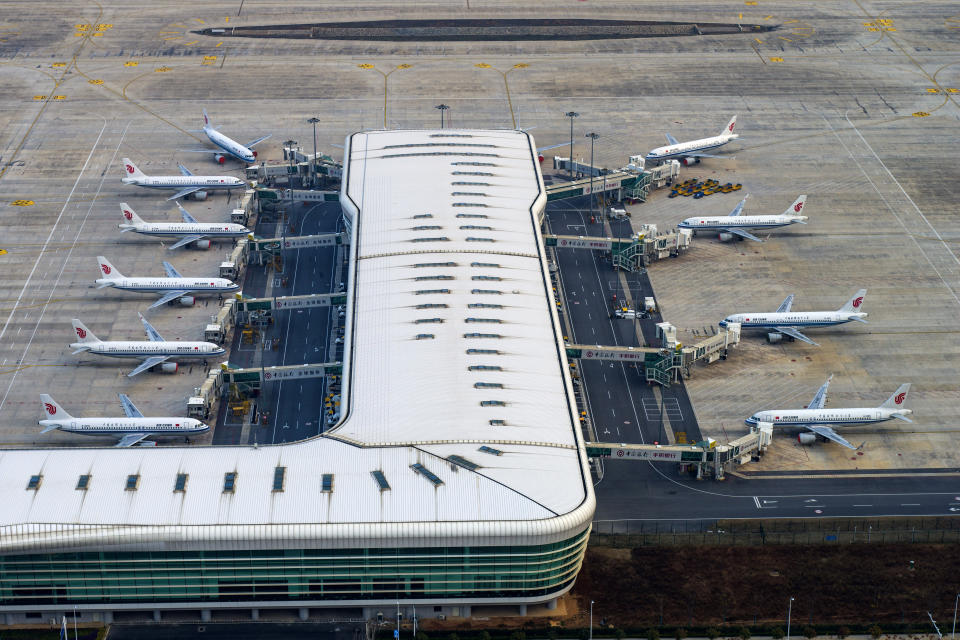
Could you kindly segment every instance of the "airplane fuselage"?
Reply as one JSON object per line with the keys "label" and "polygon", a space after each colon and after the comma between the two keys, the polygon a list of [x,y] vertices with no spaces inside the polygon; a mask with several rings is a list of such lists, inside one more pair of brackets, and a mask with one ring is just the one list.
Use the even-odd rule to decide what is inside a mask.
{"label": "airplane fuselage", "polygon": [[839,425],[849,425],[875,423],[890,420],[894,414],[903,415],[909,415],[912,411],[907,409],[861,408],[845,408],[841,409],[805,409],[767,410],[756,413],[744,421],[749,425],[754,425],[760,422],[771,423],[775,426]]}
{"label": "airplane fuselage", "polygon": [[716,136],[659,147],[652,150],[646,156],[646,161],[657,162],[673,159],[686,157],[691,153],[703,152],[720,147],[738,138],[738,134],[727,134]]}
{"label": "airplane fuselage", "polygon": [[697,230],[722,230],[732,228],[754,229],[782,227],[806,221],[806,216],[780,215],[731,216],[709,216],[688,218],[679,223],[677,227]]}
{"label": "airplane fuselage", "polygon": [[143,359],[158,356],[166,356],[179,359],[184,358],[208,358],[225,354],[225,348],[209,342],[129,341],[103,341],[99,343],[74,343],[69,346],[76,350],[81,349],[92,354],[109,357],[128,358],[139,358]]}
{"label": "airplane fuselage", "polygon": [[209,430],[209,426],[197,420],[191,418],[171,417],[150,417],[134,418],[120,417],[110,418],[106,417],[98,418],[72,418],[66,419],[46,419],[38,422],[45,427],[56,427],[65,432],[89,435],[116,435],[139,434],[143,433],[153,435],[190,435],[203,433]]}
{"label": "airplane fuselage", "polygon": [[835,311],[827,312],[791,312],[754,313],[736,314],[728,316],[722,321],[717,324],[722,327],[726,327],[728,323],[740,323],[742,329],[756,328],[773,329],[780,327],[789,327],[794,328],[807,327],[831,326],[847,323],[859,318],[863,318],[868,315],[862,312],[840,313]]}
{"label": "airplane fuselage", "polygon": [[209,126],[205,126],[203,130],[210,142],[216,146],[228,155],[244,162],[251,163],[256,162],[256,157],[253,151],[228,137]]}
{"label": "airplane fuselage", "polygon": [[212,190],[217,189],[230,189],[246,187],[246,183],[234,176],[204,176],[195,175],[191,176],[162,176],[126,177],[122,178],[122,183],[149,188],[166,189],[182,189],[195,188]]}
{"label": "airplane fuselage", "polygon": [[234,223],[153,223],[136,224],[120,223],[119,228],[146,235],[168,237],[174,237],[200,235],[211,237],[242,237],[252,233],[242,225]]}
{"label": "airplane fuselage", "polygon": [[221,278],[212,278],[206,279],[200,278],[126,277],[124,278],[111,279],[101,278],[96,280],[97,285],[109,286],[120,290],[150,292],[185,291],[199,293],[212,293],[236,291],[241,287],[229,280]]}

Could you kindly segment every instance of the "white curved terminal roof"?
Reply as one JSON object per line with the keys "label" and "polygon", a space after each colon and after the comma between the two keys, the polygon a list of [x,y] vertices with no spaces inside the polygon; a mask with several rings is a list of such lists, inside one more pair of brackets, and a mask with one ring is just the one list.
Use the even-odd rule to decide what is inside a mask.
{"label": "white curved terminal roof", "polygon": [[[408,544],[435,544],[439,535],[503,543],[535,536],[562,539],[585,528],[592,518],[594,501],[538,227],[546,199],[532,138],[521,131],[368,131],[348,138],[341,202],[353,233],[344,370],[342,424],[323,436],[299,443],[259,447],[188,447],[1,450],[0,460],[0,551],[120,544],[198,543],[225,537],[246,540],[310,539],[318,545],[357,546],[375,539]],[[283,491],[273,491],[275,467],[284,467]],[[235,491],[224,492],[224,474],[237,473]],[[177,474],[189,474],[184,492],[173,491]],[[43,475],[38,490],[26,489],[30,475]],[[125,490],[128,475],[140,475],[136,490]],[[91,475],[87,490],[75,489],[81,474]],[[380,471],[390,487],[381,491],[373,472]],[[323,489],[323,474],[333,474],[329,492]]]}

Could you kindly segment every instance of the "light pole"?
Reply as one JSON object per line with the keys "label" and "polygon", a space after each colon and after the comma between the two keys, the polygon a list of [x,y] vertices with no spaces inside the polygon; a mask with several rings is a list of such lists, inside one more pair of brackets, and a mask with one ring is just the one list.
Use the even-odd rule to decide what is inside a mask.
{"label": "light pole", "polygon": [[958,593],[955,599],[955,608],[954,612],[952,632],[951,636],[952,640],[955,640],[955,635],[957,615],[957,607],[960,602],[960,593]]}
{"label": "light pole", "polygon": [[320,121],[317,117],[312,117],[307,121],[313,125],[313,133],[314,153],[313,160],[311,163],[311,186],[316,187],[316,172],[317,150],[316,123]]}
{"label": "light pole", "polygon": [[793,600],[794,602],[794,597],[789,597],[788,609],[787,628],[787,632],[786,639],[789,640],[790,638],[791,621],[792,605]]}
{"label": "light pole", "polygon": [[444,112],[450,108],[449,105],[441,104],[434,107],[440,111],[441,115],[441,129],[445,128],[444,127]]}
{"label": "light pole", "polygon": [[595,601],[591,600],[590,605],[590,615],[589,636],[589,640],[593,640],[593,626],[592,622],[593,618],[593,607]]}
{"label": "light pole", "polygon": [[565,116],[570,118],[570,140],[569,161],[570,177],[572,181],[573,179],[573,119],[580,116],[580,114],[574,111],[569,111],[564,114]]}
{"label": "light pole", "polygon": [[590,183],[590,212],[592,217],[594,214],[594,200],[595,200],[593,192],[594,156],[594,141],[599,138],[599,134],[593,132],[586,134],[586,137],[591,139]]}

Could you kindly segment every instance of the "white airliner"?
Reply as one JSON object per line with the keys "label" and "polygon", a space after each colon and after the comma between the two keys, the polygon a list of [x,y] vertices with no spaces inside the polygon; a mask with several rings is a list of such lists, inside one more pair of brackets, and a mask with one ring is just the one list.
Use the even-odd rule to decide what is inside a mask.
{"label": "white airliner", "polygon": [[251,148],[272,136],[268,135],[256,139],[244,145],[217,131],[217,127],[212,126],[205,109],[203,109],[204,126],[202,131],[208,138],[220,151],[213,151],[209,149],[186,149],[181,151],[197,153],[213,153],[215,159],[218,163],[223,164],[227,155],[247,163],[256,163],[257,152]]}
{"label": "white airliner", "polygon": [[905,422],[912,423],[906,416],[913,412],[908,409],[902,408],[905,403],[911,384],[903,384],[879,407],[865,408],[824,409],[827,391],[832,375],[820,388],[806,409],[767,410],[756,413],[744,421],[752,426],[760,422],[772,423],[776,427],[803,427],[813,433],[802,432],[798,436],[798,442],[802,444],[813,444],[818,436],[831,440],[851,449],[858,449],[863,446],[855,447],[827,425],[850,425],[874,423],[896,418]]}
{"label": "white airliner", "polygon": [[79,319],[72,319],[73,328],[80,341],[69,345],[74,350],[73,354],[86,353],[110,357],[127,358],[140,358],[143,362],[129,373],[127,377],[133,377],[144,371],[171,359],[210,358],[222,355],[226,352],[223,347],[211,342],[190,342],[166,341],[142,315],[138,314],[148,336],[149,341],[105,341],[98,339]]}
{"label": "white airliner", "polygon": [[169,262],[162,262],[168,277],[125,277],[104,256],[98,256],[98,264],[103,277],[96,280],[97,288],[113,287],[120,290],[163,293],[163,296],[148,308],[154,308],[190,294],[204,294],[230,292],[240,289],[236,283],[224,278],[209,278],[183,277]]}
{"label": "white airliner", "polygon": [[705,216],[688,218],[677,224],[679,228],[691,229],[695,231],[718,231],[722,234],[730,234],[758,242],[763,242],[760,238],[748,232],[747,229],[771,229],[796,224],[806,224],[807,216],[798,215],[805,205],[806,195],[801,195],[783,214],[775,215],[759,215],[745,216],[741,214],[747,198],[740,202],[728,216]]}
{"label": "white airliner", "polygon": [[180,164],[177,165],[182,175],[178,176],[148,176],[141,171],[127,158],[123,158],[124,172],[123,183],[149,188],[168,189],[178,189],[176,193],[167,200],[175,200],[196,192],[218,189],[227,189],[242,188],[248,185],[242,180],[233,176],[197,176]]}
{"label": "white airliner", "polygon": [[[40,394],[41,402],[46,419],[38,422],[44,427],[42,434],[58,429],[66,432],[89,435],[114,435],[121,436],[116,447],[128,447],[139,443],[148,436],[174,436],[199,434],[209,430],[209,426],[195,419],[176,417],[161,417],[145,418],[125,394],[118,395],[127,417],[111,417],[77,418],[70,415],[49,395]],[[155,442],[145,442],[144,445],[155,445]]]}
{"label": "white airliner", "polygon": [[673,159],[680,159],[685,166],[700,162],[700,158],[724,158],[733,159],[733,156],[726,156],[712,155],[704,152],[724,145],[740,137],[733,133],[736,123],[737,116],[734,115],[719,135],[711,137],[685,142],[679,142],[669,133],[665,134],[668,144],[651,150],[645,158],[647,162],[659,163]]}
{"label": "white airliner", "polygon": [[728,323],[740,323],[742,329],[770,329],[788,336],[815,346],[820,346],[801,333],[798,328],[809,327],[831,326],[854,321],[866,323],[867,313],[859,311],[868,290],[861,289],[837,311],[803,312],[790,311],[795,295],[789,295],[774,313],[744,313],[730,315],[718,323],[720,327],[726,327]]}
{"label": "white airliner", "polygon": [[147,222],[141,219],[127,203],[121,203],[120,206],[123,217],[127,222],[117,224],[122,233],[131,231],[146,235],[181,238],[167,249],[172,250],[208,238],[228,238],[243,237],[252,232],[242,225],[234,223],[200,223],[177,202],[183,221],[179,223],[157,222]]}

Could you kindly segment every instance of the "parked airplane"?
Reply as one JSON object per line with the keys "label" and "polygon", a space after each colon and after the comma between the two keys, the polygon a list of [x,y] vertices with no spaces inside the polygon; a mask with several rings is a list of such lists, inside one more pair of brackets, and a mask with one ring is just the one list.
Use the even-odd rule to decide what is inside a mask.
{"label": "parked airplane", "polygon": [[[125,358],[138,358],[142,360],[141,364],[126,375],[131,377],[171,359],[210,358],[225,354],[225,349],[215,343],[207,342],[192,342],[166,341],[142,315],[137,313],[150,340],[146,341],[105,341],[98,339],[79,319],[72,319],[73,327],[79,341],[69,345],[74,350],[73,355],[86,352],[101,356]],[[172,367],[171,373],[176,371],[176,363],[169,363],[166,367]]]}
{"label": "parked airplane", "polygon": [[[149,436],[167,436],[200,434],[209,430],[209,426],[195,419],[176,417],[161,417],[145,418],[125,394],[118,395],[127,417],[111,417],[77,418],[70,415],[49,395],[41,394],[41,403],[46,418],[38,423],[44,427],[42,434],[58,429],[66,432],[89,435],[117,435],[121,437],[116,447],[127,447],[137,444]],[[157,443],[148,441],[143,445],[154,445]]]}
{"label": "parked airplane", "polygon": [[758,328],[771,330],[816,346],[820,346],[801,333],[798,328],[809,327],[830,326],[855,321],[866,323],[867,313],[859,311],[868,290],[861,289],[837,311],[804,312],[792,312],[791,308],[794,298],[793,294],[789,295],[774,313],[744,313],[730,315],[718,323],[720,327],[726,327],[728,323],[740,323],[742,329]]}
{"label": "parked airplane", "polygon": [[[167,249],[172,250],[196,242],[206,239],[222,237],[232,238],[246,236],[252,232],[242,225],[234,223],[200,223],[177,202],[183,222],[179,223],[157,222],[146,222],[139,217],[127,203],[121,203],[120,206],[123,217],[127,222],[117,224],[122,233],[133,231],[140,234],[156,236],[177,237],[181,238]],[[205,248],[209,248],[209,239]]]}
{"label": "parked airplane", "polygon": [[832,375],[820,388],[806,409],[766,410],[754,414],[744,421],[750,426],[762,422],[771,423],[775,426],[796,426],[805,428],[813,433],[801,432],[798,436],[798,443],[803,444],[813,444],[818,436],[831,440],[851,449],[860,449],[863,445],[855,447],[827,425],[847,425],[864,424],[884,421],[894,418],[910,423],[914,422],[905,416],[913,412],[903,407],[911,385],[909,383],[903,384],[879,407],[867,408],[824,409],[827,391]]}
{"label": "parked airplane", "polygon": [[227,155],[247,163],[252,163],[256,162],[257,152],[251,148],[260,142],[272,137],[268,135],[256,139],[244,145],[217,131],[218,127],[212,126],[205,109],[203,109],[204,126],[202,131],[208,138],[220,151],[213,151],[209,149],[186,149],[181,151],[199,153],[213,153],[215,159],[219,164],[224,164]]}
{"label": "parked airplane", "polygon": [[686,166],[699,162],[701,158],[725,158],[732,159],[734,156],[721,156],[704,153],[704,151],[722,146],[740,137],[733,133],[736,123],[737,116],[734,115],[719,135],[686,142],[679,142],[669,133],[665,134],[668,145],[652,149],[644,159],[648,162],[660,163],[672,159],[679,159]]}
{"label": "parked airplane", "polygon": [[123,158],[125,172],[122,183],[150,188],[169,189],[178,189],[176,193],[167,200],[175,200],[196,192],[218,189],[227,189],[242,188],[248,185],[242,180],[233,176],[196,176],[182,165],[177,164],[182,176],[148,176],[141,171],[127,158]]}
{"label": "parked airplane", "polygon": [[122,290],[163,293],[162,297],[148,308],[154,308],[182,297],[184,304],[193,304],[193,297],[188,294],[204,294],[230,292],[238,290],[240,286],[229,280],[222,278],[183,277],[169,262],[162,262],[168,277],[127,277],[122,274],[103,256],[98,256],[98,264],[103,277],[96,280],[97,288],[113,287]]}
{"label": "parked airplane", "polygon": [[741,213],[747,198],[740,202],[728,216],[705,216],[688,218],[677,224],[679,228],[691,229],[695,231],[719,231],[722,240],[731,239],[733,235],[758,242],[763,242],[760,238],[748,232],[747,229],[771,229],[799,223],[806,224],[807,216],[798,215],[805,205],[806,195],[801,195],[794,202],[783,214],[775,215],[764,215],[742,216]]}

